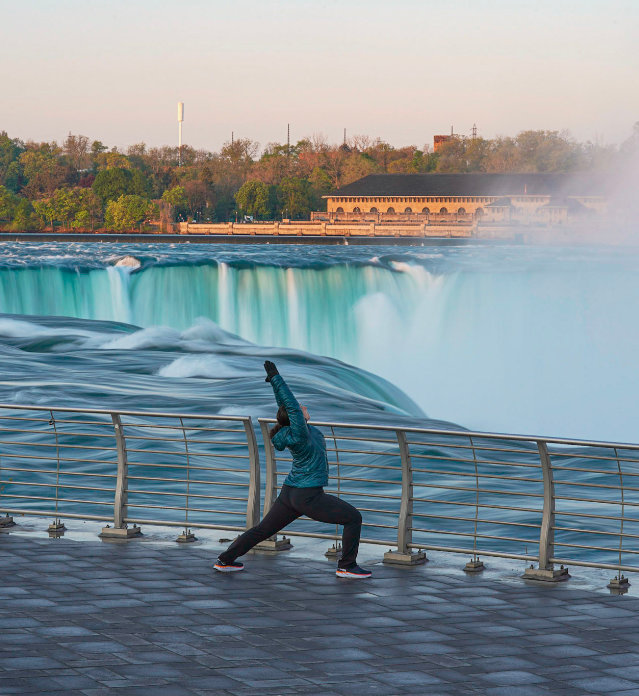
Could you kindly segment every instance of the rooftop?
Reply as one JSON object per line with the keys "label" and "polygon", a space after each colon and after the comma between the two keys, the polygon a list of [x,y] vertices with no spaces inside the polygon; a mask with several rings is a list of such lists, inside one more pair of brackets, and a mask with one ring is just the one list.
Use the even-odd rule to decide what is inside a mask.
{"label": "rooftop", "polygon": [[295,549],[276,556],[257,553],[246,556],[246,572],[229,575],[214,574],[210,565],[222,546],[216,538],[182,546],[165,540],[157,530],[130,542],[101,542],[88,532],[91,523],[68,523],[73,529],[62,539],[46,538],[41,520],[31,524],[21,519],[19,527],[0,533],[0,627],[3,635],[0,662],[0,693],[99,696],[110,694],[156,696],[305,694],[309,696],[339,696],[358,693],[392,696],[399,694],[518,696],[632,695],[639,693],[639,634],[635,629],[639,598],[594,592],[582,579],[595,571],[577,570],[570,581],[555,585],[521,581],[520,561],[488,561],[484,574],[468,576],[460,570],[465,558],[434,553],[430,564],[411,568],[381,566],[379,548],[363,547],[362,562],[373,566],[374,578],[364,581],[339,580],[333,573],[334,562],[324,560],[317,542],[294,539]]}
{"label": "rooftop", "polygon": [[472,173],[458,174],[430,174],[374,174],[366,176],[331,193],[328,197],[337,196],[500,196],[523,195],[602,195],[602,184],[590,175],[582,174],[535,173],[519,174]]}

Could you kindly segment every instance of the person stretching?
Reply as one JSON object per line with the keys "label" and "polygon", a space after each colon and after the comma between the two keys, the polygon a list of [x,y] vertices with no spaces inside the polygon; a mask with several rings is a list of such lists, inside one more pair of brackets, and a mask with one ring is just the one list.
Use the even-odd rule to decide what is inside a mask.
{"label": "person stretching", "polygon": [[328,463],[324,437],[319,429],[307,423],[309,416],[307,409],[298,402],[273,363],[267,360],[264,365],[267,374],[266,381],[271,383],[278,406],[277,423],[269,432],[274,447],[281,452],[288,447],[292,455],[292,468],[284,482],[279,495],[266,515],[259,524],[243,533],[219,557],[213,568],[221,572],[243,571],[244,565],[236,560],[262,541],[277,533],[303,514],[319,522],[343,525],[342,554],[336,572],[336,576],[350,578],[371,578],[371,572],[358,566],[356,560],[359,544],[362,521],[361,513],[353,506],[337,497],[324,493],[323,487],[328,484]]}

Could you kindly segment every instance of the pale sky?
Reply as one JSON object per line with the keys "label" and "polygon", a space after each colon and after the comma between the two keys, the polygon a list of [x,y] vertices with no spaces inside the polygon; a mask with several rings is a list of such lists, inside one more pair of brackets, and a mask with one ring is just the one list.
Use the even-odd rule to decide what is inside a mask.
{"label": "pale sky", "polygon": [[341,142],[342,133],[378,136],[396,146],[432,144],[432,134],[454,131],[467,135],[475,122],[481,136],[512,135],[524,129],[567,129],[578,139],[617,143],[629,136],[633,123],[639,120],[639,49],[639,0],[394,0],[234,0],[0,0],[0,129],[23,139],[62,141],[69,131],[121,147],[143,141],[151,145],[177,144],[176,102],[185,101],[184,143],[216,151],[232,134],[262,143],[286,140],[286,124],[291,122],[291,140],[322,133],[329,142]]}

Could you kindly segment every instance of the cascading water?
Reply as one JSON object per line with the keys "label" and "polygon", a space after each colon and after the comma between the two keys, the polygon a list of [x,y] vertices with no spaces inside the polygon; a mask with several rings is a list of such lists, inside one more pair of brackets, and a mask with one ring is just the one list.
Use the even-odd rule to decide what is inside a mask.
{"label": "cascading water", "polygon": [[[370,249],[285,247],[137,246],[47,245],[45,259],[41,247],[13,244],[0,250],[0,311],[17,315],[55,315],[131,323],[143,327],[164,326],[182,332],[203,316],[256,345],[293,348],[338,359],[376,373],[400,387],[430,415],[479,429],[627,440],[636,440],[634,408],[639,382],[636,360],[639,350],[636,315],[639,302],[639,253],[628,249],[574,249],[510,247],[455,247],[436,250],[376,248],[374,256]],[[114,266],[125,254],[140,259],[141,266]]]}

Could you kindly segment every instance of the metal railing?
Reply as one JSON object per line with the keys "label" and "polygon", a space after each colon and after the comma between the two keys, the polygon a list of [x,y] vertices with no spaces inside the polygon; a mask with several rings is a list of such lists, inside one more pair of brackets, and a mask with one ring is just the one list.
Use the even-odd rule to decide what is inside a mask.
{"label": "metal railing", "polygon": [[[589,566],[622,572],[639,571],[639,445],[393,426],[316,422],[326,437],[329,471],[327,491],[349,500],[363,513],[364,542],[390,547],[386,561],[411,564],[423,560],[423,551],[432,550],[471,554],[470,570],[481,569],[480,555],[517,559],[533,564],[527,574],[544,579],[561,579],[564,574],[555,565]],[[260,516],[260,466],[257,440],[251,419],[244,417],[0,405],[0,511],[4,514],[24,514],[52,517],[51,532],[59,531],[65,518],[105,521],[104,535],[129,537],[140,524],[184,527],[180,540],[190,540],[192,527],[241,531],[258,523]],[[290,467],[290,454],[274,452],[268,433],[272,419],[259,419],[265,454],[264,513],[269,510]],[[301,517],[287,529],[286,534],[339,541],[339,529]]]}
{"label": "metal railing", "polygon": [[105,536],[132,536],[138,523],[184,527],[183,540],[191,540],[190,528],[209,528],[239,531],[258,523],[260,507],[260,475],[258,450],[251,418],[242,417],[85,409],[0,405],[0,487],[2,513],[53,517],[52,532],[62,529],[61,519],[70,518],[110,522],[103,532]]}
{"label": "metal railing", "polygon": [[[613,569],[619,573],[639,570],[639,445],[473,432],[325,422],[315,422],[326,437],[329,466],[329,485],[325,491],[347,498],[359,508],[364,518],[363,541],[397,548],[386,555],[389,561],[410,563],[423,560],[415,551],[432,550],[472,554],[469,571],[479,568],[478,555],[518,559],[533,563],[527,575],[541,579],[561,579],[566,573],[554,565],[574,565]],[[267,434],[272,419],[259,419],[266,447],[266,480],[265,513],[289,468],[290,455],[274,451]],[[340,537],[328,527],[303,517],[287,529],[287,534],[336,540]]]}

